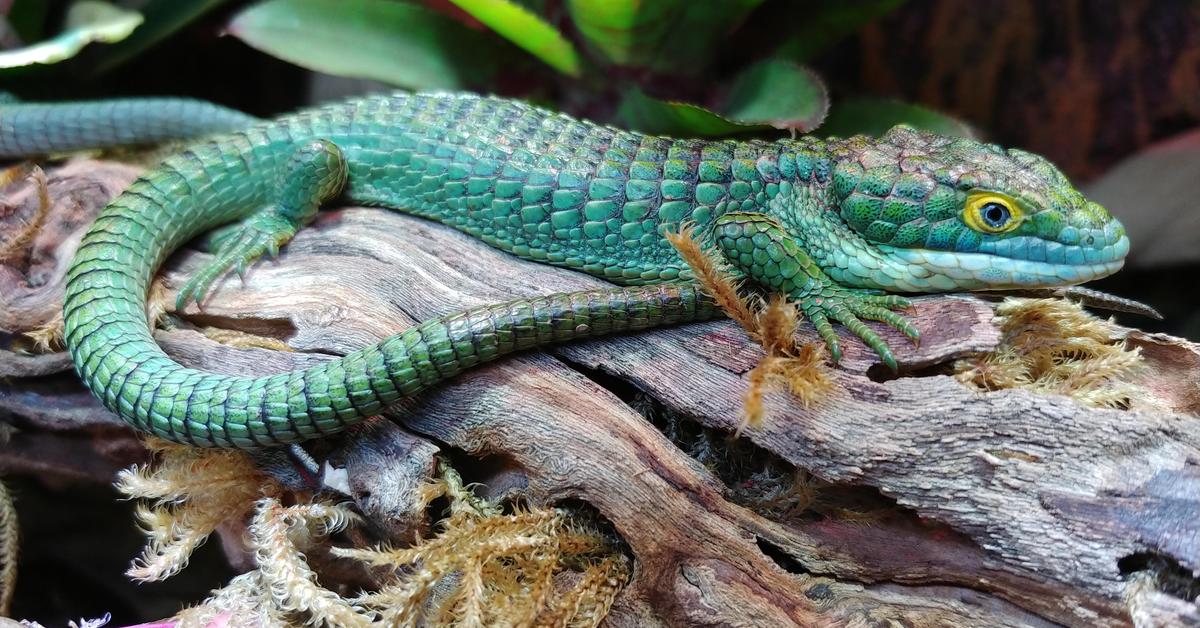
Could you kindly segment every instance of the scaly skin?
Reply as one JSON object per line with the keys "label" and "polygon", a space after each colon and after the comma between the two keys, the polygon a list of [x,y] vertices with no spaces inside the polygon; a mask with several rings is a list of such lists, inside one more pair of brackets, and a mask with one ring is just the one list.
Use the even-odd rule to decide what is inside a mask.
{"label": "scaly skin", "polygon": [[[298,441],[331,433],[477,363],[546,343],[701,319],[715,315],[712,305],[691,282],[688,269],[662,235],[689,220],[733,268],[760,286],[793,297],[839,355],[831,322],[842,322],[894,365],[889,348],[860,319],[881,320],[916,338],[917,330],[893,309],[908,306],[902,297],[882,293],[1066,285],[1117,271],[1129,246],[1123,228],[1101,208],[1085,200],[1054,167],[1037,156],[961,139],[942,138],[899,127],[877,140],[858,136],[844,140],[714,141],[661,139],[597,126],[512,101],[463,95],[392,95],[334,105],[261,124],[185,151],[142,177],[104,210],[81,244],[69,274],[64,309],[66,342],[82,380],[112,410],[138,428],[172,440],[206,446],[250,447]],[[314,215],[320,204],[340,194],[351,202],[399,209],[450,225],[527,259],[578,269],[632,287],[512,302],[437,319],[321,367],[259,378],[226,377],[184,368],[170,360],[151,339],[145,315],[147,286],[163,258],[194,235],[219,226],[240,223],[221,238],[216,259],[179,293],[180,304],[202,298],[210,283],[228,270],[274,252]]]}
{"label": "scaly skin", "polygon": [[100,147],[158,143],[238,130],[249,126],[259,120],[243,113],[199,100],[175,98],[122,99],[63,104],[21,103],[9,98],[0,98],[0,158],[62,153]]}

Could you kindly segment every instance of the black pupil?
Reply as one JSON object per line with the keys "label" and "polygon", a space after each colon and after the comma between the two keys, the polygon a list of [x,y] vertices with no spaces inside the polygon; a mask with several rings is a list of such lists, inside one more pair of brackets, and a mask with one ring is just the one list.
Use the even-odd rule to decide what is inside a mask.
{"label": "black pupil", "polygon": [[983,217],[990,227],[1001,227],[1005,225],[1010,216],[1009,210],[1004,206],[998,203],[992,202],[986,204],[983,209]]}

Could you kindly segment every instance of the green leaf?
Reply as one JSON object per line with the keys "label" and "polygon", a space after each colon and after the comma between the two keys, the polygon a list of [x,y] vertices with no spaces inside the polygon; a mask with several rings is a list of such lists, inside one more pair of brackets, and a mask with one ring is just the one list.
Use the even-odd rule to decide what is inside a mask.
{"label": "green leaf", "polygon": [[766,129],[766,127],[740,124],[702,107],[689,103],[666,101],[652,98],[635,88],[627,92],[618,110],[618,116],[627,128],[648,133],[683,137],[706,136],[720,136]]}
{"label": "green leaf", "polygon": [[775,51],[775,55],[803,63],[811,61],[814,57],[842,39],[859,31],[867,24],[897,9],[906,0],[825,0],[817,3],[796,3],[784,9],[789,12],[779,17],[795,25],[791,37]]}
{"label": "green leaf", "polygon": [[720,2],[697,2],[693,0],[568,0],[567,7],[570,15],[580,33],[591,47],[610,63],[626,66],[644,67],[660,71],[694,75],[703,71],[711,58],[720,50],[722,39],[736,28],[764,0],[724,0]]}
{"label": "green leaf", "polygon": [[464,11],[516,45],[563,73],[575,77],[580,76],[581,66],[580,59],[574,47],[558,30],[524,7],[507,0],[449,0]]}
{"label": "green leaf", "polygon": [[266,0],[244,10],[235,16],[227,31],[255,48],[309,69],[334,75],[370,79],[410,89],[455,89],[481,84],[496,73],[502,61],[511,57],[511,50],[482,32],[472,30],[449,18],[412,4],[387,0]]}
{"label": "green leaf", "polygon": [[889,100],[864,98],[837,102],[820,130],[822,135],[848,136],[858,134],[880,136],[896,124],[906,124],[916,128],[946,135],[972,138],[976,135],[969,125],[955,118],[918,105]]}
{"label": "green leaf", "polygon": [[711,109],[688,103],[664,101],[650,97],[637,90],[627,93],[618,112],[619,117],[631,128],[650,133],[680,136],[702,136],[709,137],[781,129],[808,131],[820,124],[828,108],[828,99],[824,85],[810,70],[783,60],[768,60],[751,66],[738,75],[729,86],[720,90],[727,94],[721,106]]}
{"label": "green leaf", "polygon": [[733,81],[724,105],[720,109],[725,116],[743,123],[766,124],[775,128],[807,132],[819,126],[824,119],[829,107],[829,99],[825,86],[817,75],[810,70],[789,61],[778,59],[768,59],[751,66],[739,74]]}
{"label": "green leaf", "polygon": [[93,42],[112,43],[128,37],[143,21],[142,14],[118,8],[107,3],[91,0],[82,0],[72,5],[67,14],[65,30],[54,38],[23,48],[0,53],[0,68],[13,68],[37,64],[52,64],[73,57],[88,44]]}

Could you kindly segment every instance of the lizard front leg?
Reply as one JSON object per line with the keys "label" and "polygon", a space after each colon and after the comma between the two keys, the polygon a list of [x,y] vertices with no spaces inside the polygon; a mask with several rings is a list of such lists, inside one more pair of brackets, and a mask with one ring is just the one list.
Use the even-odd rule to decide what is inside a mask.
{"label": "lizard front leg", "polygon": [[765,214],[749,212],[730,212],[715,221],[714,242],[726,260],[734,267],[763,288],[788,295],[812,322],[821,338],[825,341],[835,362],[840,361],[841,353],[839,339],[832,326],[831,320],[842,324],[876,352],[884,363],[894,371],[898,369],[894,356],[884,340],[864,324],[861,319],[881,321],[897,329],[914,341],[919,339],[919,332],[909,320],[891,310],[909,308],[911,303],[903,297],[841,286],[832,280],[775,219]]}

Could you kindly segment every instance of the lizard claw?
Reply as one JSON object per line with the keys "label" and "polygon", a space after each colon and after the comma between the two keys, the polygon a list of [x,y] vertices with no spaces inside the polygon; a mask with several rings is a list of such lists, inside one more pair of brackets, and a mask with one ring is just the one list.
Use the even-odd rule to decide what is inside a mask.
{"label": "lizard claw", "polygon": [[874,350],[885,365],[894,372],[898,371],[898,365],[892,352],[883,338],[863,323],[862,319],[884,322],[903,333],[915,343],[919,342],[920,332],[908,319],[892,310],[912,308],[909,299],[895,295],[874,294],[863,291],[832,287],[826,287],[817,295],[802,297],[799,301],[800,308],[813,323],[818,333],[828,346],[832,360],[836,363],[841,359],[840,342],[830,320],[840,323],[857,336],[869,347]]}
{"label": "lizard claw", "polygon": [[280,245],[288,241],[295,234],[295,228],[289,223],[269,213],[258,213],[246,220],[240,229],[221,240],[220,247],[216,252],[216,258],[200,269],[179,291],[176,301],[177,310],[183,310],[189,302],[194,300],[199,307],[212,285],[232,269],[244,280],[249,266],[268,252],[278,253]]}

